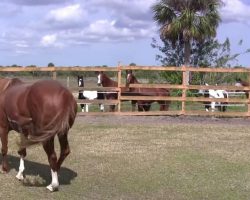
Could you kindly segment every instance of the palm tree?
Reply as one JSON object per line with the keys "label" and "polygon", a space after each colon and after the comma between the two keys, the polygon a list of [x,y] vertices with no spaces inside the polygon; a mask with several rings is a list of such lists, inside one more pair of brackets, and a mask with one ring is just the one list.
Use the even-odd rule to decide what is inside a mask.
{"label": "palm tree", "polygon": [[154,19],[160,27],[160,35],[162,40],[167,40],[171,41],[174,46],[178,40],[184,42],[184,66],[190,66],[191,44],[192,40],[200,42],[204,41],[205,39],[212,38],[216,36],[216,30],[218,26],[220,21],[220,17],[218,9],[222,4],[222,0],[160,0],[152,6],[152,8],[154,15]]}

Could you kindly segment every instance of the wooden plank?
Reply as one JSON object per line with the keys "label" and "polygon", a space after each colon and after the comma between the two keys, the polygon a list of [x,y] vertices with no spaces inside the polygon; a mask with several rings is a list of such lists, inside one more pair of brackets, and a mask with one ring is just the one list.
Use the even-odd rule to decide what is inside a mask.
{"label": "wooden plank", "polygon": [[180,67],[168,66],[164,67],[160,66],[124,66],[123,65],[122,70],[148,70],[153,71],[151,70],[158,71],[185,71],[202,72],[215,72],[213,73],[222,72],[226,72],[230,73],[237,72],[249,72],[250,70],[250,69],[246,68],[211,68],[193,67]]}
{"label": "wooden plank", "polygon": [[212,89],[217,90],[221,90],[232,91],[230,90],[237,91],[248,91],[250,90],[250,86],[248,87],[229,86],[219,85],[211,85],[207,86],[203,85],[186,85],[188,86],[180,85],[162,84],[131,84],[130,83],[129,88],[159,88],[174,89],[178,89],[199,90],[201,89],[204,90]]}
{"label": "wooden plank", "polygon": [[119,100],[100,100],[96,99],[92,100],[84,99],[76,99],[77,103],[82,104],[100,104],[111,105],[118,104],[119,102]]}
{"label": "wooden plank", "polygon": [[210,89],[219,90],[224,90],[231,91],[229,90],[238,91],[246,91],[250,90],[250,86],[248,87],[244,87],[232,86],[216,85],[218,86],[214,85],[208,85],[210,86],[201,85],[189,85],[188,84],[187,89],[191,90],[194,89],[200,90],[198,89],[206,90]]}
{"label": "wooden plank", "polygon": [[200,111],[186,111],[186,115],[191,116],[219,116],[224,117],[222,116],[227,117],[247,117],[247,112],[218,112],[220,111],[216,112],[212,112]]}
{"label": "wooden plank", "polygon": [[[107,116],[111,115],[118,116],[177,116],[182,115],[182,112],[180,111],[150,111],[148,112],[78,112],[77,115],[78,117],[85,116],[94,116],[98,115],[99,116]],[[215,112],[197,111],[187,111],[186,110],[185,115],[192,116],[206,116],[227,117],[247,117],[247,113],[245,112]]]}
{"label": "wooden plank", "polygon": [[183,89],[187,88],[187,87],[180,85],[163,84],[131,84],[130,83],[129,88],[159,88],[174,89]]}
{"label": "wooden plank", "polygon": [[231,99],[225,98],[214,98],[196,97],[185,97],[187,98],[179,97],[159,96],[121,96],[120,99],[123,100],[135,100],[158,101],[178,101],[195,102],[218,102],[235,103],[247,103],[249,102],[248,99],[243,99],[235,98]]}
{"label": "wooden plank", "polygon": [[181,112],[179,111],[150,111],[148,112],[79,112],[78,111],[77,116],[97,116],[95,115],[102,116],[110,115],[127,116],[158,116],[156,115],[161,116],[165,115],[174,116],[181,115]]}
{"label": "wooden plank", "polygon": [[154,101],[158,100],[173,101],[183,101],[182,97],[177,97],[161,96],[121,96],[120,99],[123,100],[146,100],[148,101],[153,100],[151,101],[155,100]]}
{"label": "wooden plank", "polygon": [[249,103],[249,100],[247,99],[243,99],[235,98],[231,99],[225,98],[213,98],[197,97],[186,97],[186,101],[195,102],[219,102],[234,103]]}
{"label": "wooden plank", "polygon": [[[250,72],[250,68],[205,68],[199,67],[201,68],[191,67],[186,67],[188,68],[183,67],[165,66],[167,67],[157,66],[125,66],[121,67],[121,70],[128,70],[126,69],[135,70],[140,70],[169,71],[187,71],[185,70],[196,72],[225,72],[229,73],[240,72]],[[0,71],[6,72],[10,72],[31,71],[80,71],[113,71],[115,72],[119,70],[117,69],[119,68],[110,66],[111,67],[101,67],[85,66],[81,66],[67,67],[63,66],[51,67],[44,67],[46,66],[41,67],[37,66],[39,67],[2,67],[1,66]]]}
{"label": "wooden plank", "polygon": [[118,70],[118,68],[116,67],[90,67],[86,66],[88,67],[84,66],[76,66],[74,67],[56,67],[56,71],[91,71],[91,72],[95,71],[93,72],[97,71],[101,71],[105,72],[110,71],[117,72]]}
{"label": "wooden plank", "polygon": [[77,91],[81,90],[90,91],[108,91],[113,92],[111,91],[116,92],[117,92],[121,89],[114,87],[73,87],[72,86],[71,91]]}

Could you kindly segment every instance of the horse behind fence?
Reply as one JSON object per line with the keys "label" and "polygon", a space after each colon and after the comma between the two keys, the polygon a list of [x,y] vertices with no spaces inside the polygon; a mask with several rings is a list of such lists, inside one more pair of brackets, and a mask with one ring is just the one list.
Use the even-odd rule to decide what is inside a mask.
{"label": "horse behind fence", "polygon": [[[170,96],[170,92],[168,89],[160,88],[129,88],[129,92],[133,93],[140,96],[163,96],[167,97]],[[140,100],[136,101],[138,107],[138,111],[149,111],[153,102],[158,102],[158,103],[160,106],[160,111],[166,111],[169,109],[170,101],[164,100]],[[126,73],[127,74],[126,81],[127,86],[129,87],[129,84],[139,83],[139,82],[136,78],[132,72],[132,70],[127,70]],[[134,109],[136,108],[132,108],[132,111],[136,110]]]}
{"label": "horse behind fence", "polygon": [[[219,90],[210,89],[206,90],[199,90],[198,94],[202,95],[207,98],[227,98],[229,97],[228,92],[224,90]],[[211,111],[214,112],[216,107],[220,111],[225,112],[227,108],[227,102],[203,102],[205,106],[205,110],[208,112],[210,109],[211,107]],[[209,84],[205,83],[206,86],[209,86],[207,85]]]}
{"label": "horse behind fence", "polygon": [[[105,96],[103,92],[101,91],[93,91],[80,89],[78,95],[78,99],[85,99],[92,100],[97,99],[101,100],[105,99]],[[83,76],[78,76],[78,87],[83,88],[84,86],[84,81]],[[88,102],[87,104],[82,104],[82,103],[80,104],[82,112],[89,112],[89,106]],[[104,106],[103,104],[99,104],[99,107],[100,111],[104,111]]]}

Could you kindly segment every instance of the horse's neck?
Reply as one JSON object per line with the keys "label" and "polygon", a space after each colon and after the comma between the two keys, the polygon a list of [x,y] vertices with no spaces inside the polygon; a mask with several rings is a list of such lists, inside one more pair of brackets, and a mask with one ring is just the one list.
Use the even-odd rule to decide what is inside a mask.
{"label": "horse's neck", "polygon": [[137,77],[134,77],[134,81],[132,82],[136,83],[140,83],[139,82],[136,78]]}
{"label": "horse's neck", "polygon": [[243,86],[249,86],[249,83],[244,81],[242,83]]}
{"label": "horse's neck", "polygon": [[111,79],[107,77],[106,78],[104,82],[103,80],[103,86],[106,87],[117,87],[118,85],[119,84],[115,81],[114,81]]}

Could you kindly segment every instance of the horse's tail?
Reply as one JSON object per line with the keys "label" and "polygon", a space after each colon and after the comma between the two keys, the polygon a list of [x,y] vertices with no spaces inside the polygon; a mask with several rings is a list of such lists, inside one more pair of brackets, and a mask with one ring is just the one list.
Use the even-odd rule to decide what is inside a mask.
{"label": "horse's tail", "polygon": [[20,146],[24,148],[38,143],[42,143],[57,135],[60,137],[60,135],[67,134],[69,129],[73,126],[75,119],[77,111],[77,104],[73,96],[67,91],[66,92],[62,92],[62,96],[58,97],[61,98],[63,102],[64,101],[65,105],[66,106],[56,113],[54,114],[49,123],[42,127],[38,128],[34,128],[34,130],[35,134],[32,134],[27,137],[25,137],[22,133],[21,136]]}

